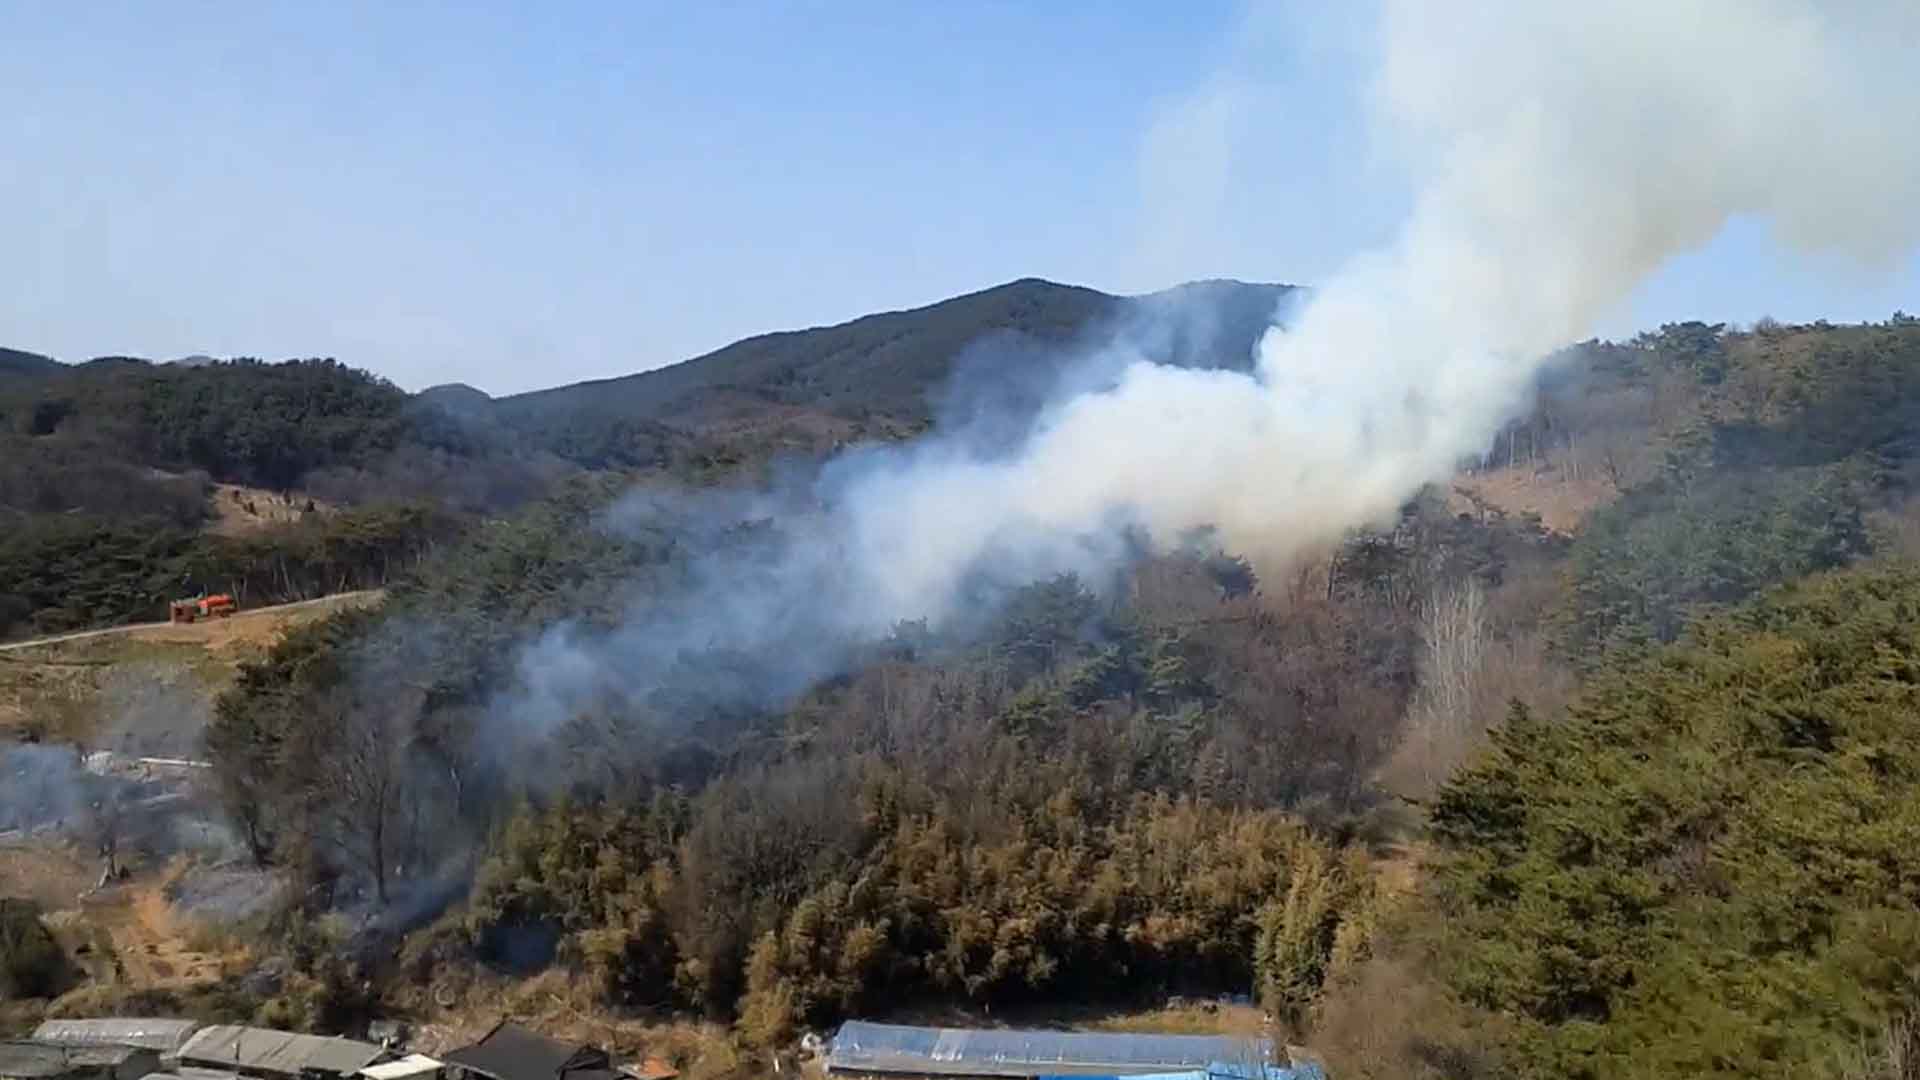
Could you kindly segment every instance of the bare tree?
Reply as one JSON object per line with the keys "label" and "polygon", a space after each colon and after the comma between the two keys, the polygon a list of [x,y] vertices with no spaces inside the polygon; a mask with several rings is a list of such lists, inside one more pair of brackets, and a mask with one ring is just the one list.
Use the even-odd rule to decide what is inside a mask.
{"label": "bare tree", "polygon": [[123,793],[118,784],[104,783],[97,786],[97,797],[92,806],[92,830],[97,849],[103,863],[101,888],[120,879],[122,873],[119,861],[119,853],[125,826]]}
{"label": "bare tree", "polygon": [[325,704],[335,736],[328,759],[315,770],[317,789],[312,794],[332,842],[345,858],[372,877],[378,901],[383,905],[389,901],[389,880],[406,814],[406,761],[411,732],[405,723],[406,711],[404,700],[358,701],[346,695],[336,695]]}
{"label": "bare tree", "polygon": [[1439,583],[1432,588],[1420,612],[1417,627],[1421,647],[1420,684],[1410,710],[1406,749],[1411,751],[1424,788],[1431,791],[1457,763],[1477,733],[1476,690],[1486,663],[1490,632],[1485,595],[1478,583],[1470,579],[1461,582]]}

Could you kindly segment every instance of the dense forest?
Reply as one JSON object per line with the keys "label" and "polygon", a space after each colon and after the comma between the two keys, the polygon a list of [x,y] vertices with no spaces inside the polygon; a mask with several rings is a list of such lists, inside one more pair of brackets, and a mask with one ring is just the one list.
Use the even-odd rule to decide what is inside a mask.
{"label": "dense forest", "polygon": [[[977,618],[852,640],[827,676],[769,694],[761,657],[696,646],[644,688],[613,680],[557,711],[527,704],[568,642],[606,638],[726,567],[755,567],[807,524],[742,510],[754,502],[635,496],[635,492],[747,492],[844,440],[903,437],[966,407],[970,364],[1005,384],[1035,350],[1002,342],[985,360],[944,326],[917,397],[882,379],[866,403],[828,375],[850,355],[846,327],[803,342],[812,360],[785,368],[745,342],[722,365],[606,388],[671,404],[548,413],[451,387],[412,399],[337,365],[263,366],[262,400],[322,402],[338,422],[271,454],[217,428],[223,407],[95,405],[83,393],[34,421],[45,387],[0,408],[12,439],[115,447],[97,456],[186,477],[334,492],[339,511],[239,538],[199,532],[191,492],[136,519],[83,509],[0,542],[0,566],[36,567],[47,591],[23,595],[15,621],[76,625],[133,609],[118,579],[89,583],[88,529],[114,528],[155,590],[177,572],[288,589],[383,583],[387,600],[294,630],[219,700],[206,738],[221,802],[252,859],[299,883],[275,930],[340,992],[321,1018],[470,969],[525,975],[559,968],[587,981],[604,1010],[723,1020],[745,1048],[767,1049],[842,1018],[918,1006],[1017,1007],[1060,1001],[1142,1004],[1171,994],[1254,993],[1288,1037],[1310,1043],[1344,1076],[1900,1075],[1916,1009],[1913,720],[1920,659],[1919,322],[1899,316],[1870,326],[1672,325],[1629,341],[1570,348],[1541,378],[1533,404],[1447,485],[1418,493],[1390,526],[1360,531],[1286,566],[1258,567],[1201,537],[1140,550],[1108,577],[1051,577],[977,596]],[[472,499],[369,499],[393,455],[416,453],[531,470]],[[1063,341],[1090,316],[1029,311],[1033,290],[1006,287],[981,332]],[[361,935],[347,950],[314,950],[306,926],[343,910]],[[908,332],[890,315],[854,336],[884,344]],[[307,380],[351,380],[352,390],[282,392]],[[111,379],[185,378],[123,365]]]}
{"label": "dense forest", "polygon": [[1674,644],[1643,658],[1606,664],[1564,715],[1541,715],[1517,704],[1494,734],[1490,755],[1450,781],[1434,804],[1436,967],[1463,1000],[1506,1020],[1501,1049],[1518,1075],[1788,1076],[1839,1063],[1911,1021],[1920,948],[1915,832],[1920,706],[1920,571],[1908,564],[1823,575],[1730,612],[1701,618]]}
{"label": "dense forest", "polygon": [[[107,358],[74,367],[0,379],[0,627],[0,636],[83,628],[163,615],[167,599],[202,589],[233,592],[248,604],[271,603],[380,584],[434,545],[458,533],[465,517],[509,507],[543,492],[561,466],[473,436],[388,383],[331,361],[221,363],[188,367]],[[276,498],[307,510],[235,535],[209,528],[213,483],[246,486],[248,503]],[[341,512],[316,513],[315,497]]]}

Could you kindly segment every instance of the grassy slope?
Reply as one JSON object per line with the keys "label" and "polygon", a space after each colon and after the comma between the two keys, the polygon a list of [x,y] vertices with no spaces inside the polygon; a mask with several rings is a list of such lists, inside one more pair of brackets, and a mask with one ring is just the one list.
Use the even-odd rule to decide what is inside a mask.
{"label": "grassy slope", "polygon": [[242,612],[230,618],[182,626],[162,624],[137,626],[45,644],[15,643],[0,650],[0,735],[16,734],[88,744],[112,722],[113,703],[131,687],[180,686],[189,698],[210,707],[211,701],[230,684],[241,662],[260,658],[287,629],[325,617],[337,611],[379,602],[379,592],[344,593],[320,600]]}

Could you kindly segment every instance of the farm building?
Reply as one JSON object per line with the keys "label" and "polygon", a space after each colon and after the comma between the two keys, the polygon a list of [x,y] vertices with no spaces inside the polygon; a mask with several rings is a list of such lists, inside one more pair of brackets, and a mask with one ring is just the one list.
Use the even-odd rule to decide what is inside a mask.
{"label": "farm building", "polygon": [[196,1021],[166,1018],[102,1018],[98,1019],[60,1019],[44,1021],[31,1035],[34,1041],[76,1046],[113,1045],[137,1047],[155,1051],[164,1059],[172,1059],[200,1025]]}
{"label": "farm building", "polygon": [[849,1021],[840,1028],[827,1047],[826,1066],[829,1074],[848,1076],[1005,1078],[1009,1080],[1036,1080],[1040,1077],[1128,1077],[1170,1073],[1204,1073],[1213,1065],[1262,1064],[1271,1060],[1273,1047],[1269,1039],[1216,1036],[931,1028]]}
{"label": "farm building", "polygon": [[451,1080],[626,1080],[606,1052],[591,1046],[559,1042],[514,1024],[501,1022],[477,1043],[445,1054],[444,1059]]}
{"label": "farm building", "polygon": [[159,1054],[154,1050],[130,1046],[100,1045],[68,1045],[27,1040],[0,1040],[0,1080],[140,1080],[159,1068]]}
{"label": "farm building", "polygon": [[[1326,1080],[1325,1072],[1317,1062],[1302,1061],[1288,1066],[1214,1063],[1203,1069],[1166,1073],[1128,1075],[1125,1080]],[[1107,1079],[1078,1075],[1064,1076],[1043,1076],[1037,1080],[1103,1080]],[[1117,1074],[1110,1074],[1111,1080],[1118,1080]]]}
{"label": "farm building", "polygon": [[146,1080],[245,1080],[239,1074],[225,1070],[185,1066],[179,1066],[170,1071],[149,1074]]}
{"label": "farm building", "polygon": [[357,1075],[363,1080],[437,1080],[445,1068],[439,1060],[420,1054],[410,1054],[397,1060],[366,1066]]}
{"label": "farm building", "polygon": [[220,1025],[206,1027],[191,1037],[176,1055],[182,1066],[229,1071],[260,1080],[274,1080],[315,1075],[346,1077],[392,1056],[389,1051],[375,1045],[348,1039],[289,1033],[264,1028]]}

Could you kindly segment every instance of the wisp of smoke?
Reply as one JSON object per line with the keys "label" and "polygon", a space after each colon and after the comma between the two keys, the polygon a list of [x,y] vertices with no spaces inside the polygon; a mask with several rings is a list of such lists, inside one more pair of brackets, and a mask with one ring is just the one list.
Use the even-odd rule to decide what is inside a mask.
{"label": "wisp of smoke", "polygon": [[31,832],[46,828],[77,825],[85,816],[89,807],[85,776],[76,752],[68,748],[0,742],[0,833]]}
{"label": "wisp of smoke", "polygon": [[677,650],[708,645],[776,659],[783,690],[830,669],[844,642],[908,618],[953,619],[984,580],[1010,582],[1113,565],[1141,535],[1163,545],[1196,528],[1213,527],[1226,545],[1269,566],[1389,515],[1411,495],[1475,452],[1516,412],[1549,353],[1587,335],[1667,259],[1706,244],[1734,217],[1763,217],[1787,245],[1885,265],[1912,248],[1920,218],[1920,146],[1895,129],[1920,107],[1911,61],[1920,43],[1920,6],[1909,0],[1617,0],[1602,4],[1384,0],[1373,102],[1377,133],[1416,181],[1412,211],[1390,246],[1358,257],[1261,343],[1249,370],[1203,370],[1106,350],[1015,438],[996,428],[991,453],[961,432],[835,462],[809,494],[824,510],[752,567],[708,566],[680,597],[592,645],[563,627],[528,654],[526,707],[560,715],[603,682],[645,683]]}

